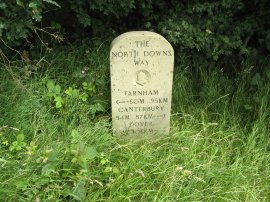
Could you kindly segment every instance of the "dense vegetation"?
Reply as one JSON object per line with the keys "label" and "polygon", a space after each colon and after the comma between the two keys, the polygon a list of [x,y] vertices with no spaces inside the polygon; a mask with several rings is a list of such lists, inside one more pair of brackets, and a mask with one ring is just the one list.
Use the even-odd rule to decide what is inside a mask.
{"label": "dense vegetation", "polygon": [[[191,57],[196,59],[196,64],[211,67],[218,65],[231,70],[232,62],[239,64],[244,59],[248,57],[253,57],[254,63],[260,63],[261,58],[267,56],[270,50],[270,2],[267,0],[251,0],[249,1],[239,0],[197,1],[193,0],[182,0],[184,1],[172,0],[139,1],[131,0],[73,0],[23,0],[11,1],[5,0],[0,3],[1,18],[0,19],[0,33],[1,41],[9,46],[13,46],[22,47],[27,50],[36,47],[38,42],[45,45],[53,39],[60,41],[66,41],[80,40],[85,37],[90,38],[96,37],[104,39],[111,39],[119,34],[129,30],[150,30],[155,31],[163,35],[172,43],[179,54],[186,53]],[[1,49],[8,51],[6,46],[1,46]]]}
{"label": "dense vegetation", "polygon": [[175,67],[173,91],[173,104],[170,135],[153,142],[144,141],[139,143],[127,142],[112,136],[110,118],[109,73],[108,52],[110,46],[105,44],[97,46],[85,43],[84,47],[76,45],[67,48],[57,49],[50,53],[44,53],[41,58],[28,64],[20,61],[11,63],[10,66],[2,66],[0,72],[1,81],[0,88],[0,201],[69,201],[73,200],[88,201],[269,201],[270,197],[269,187],[270,181],[269,124],[270,76],[269,71],[261,76],[253,72],[252,66],[248,63],[243,64],[242,70],[235,79],[230,79],[220,70],[208,71],[202,67],[196,71],[190,67],[192,62],[188,57],[181,57],[182,64]]}
{"label": "dense vegetation", "polygon": [[[224,0],[210,1],[144,0],[140,1],[130,0],[2,0],[0,4],[0,177],[0,201],[175,201],[270,201],[270,140],[270,71],[269,67],[270,33],[270,2],[266,0]],[[168,136],[153,141],[129,142],[113,136],[111,126],[109,62],[109,46],[112,39],[119,34],[131,30],[146,30],[155,31],[165,36],[174,45],[176,61],[174,75],[171,131]]]}

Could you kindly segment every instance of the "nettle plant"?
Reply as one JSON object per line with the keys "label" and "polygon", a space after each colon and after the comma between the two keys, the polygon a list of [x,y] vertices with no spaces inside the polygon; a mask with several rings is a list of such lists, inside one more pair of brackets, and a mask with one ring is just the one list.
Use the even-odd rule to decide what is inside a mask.
{"label": "nettle plant", "polygon": [[[62,197],[67,200],[75,199],[79,201],[84,201],[86,197],[87,187],[94,186],[102,187],[106,184],[108,187],[113,180],[117,180],[121,173],[121,169],[116,166],[114,162],[111,162],[109,156],[102,152],[98,152],[95,146],[88,144],[83,138],[79,131],[75,129],[71,131],[69,146],[63,146],[62,142],[55,142],[54,145],[49,146],[42,149],[37,156],[36,162],[42,165],[40,172],[35,181],[31,182],[39,189],[38,192],[44,192],[44,187],[47,187],[46,194],[51,196],[53,198],[56,191]],[[101,175],[97,173],[102,173]]]}
{"label": "nettle plant", "polygon": [[[25,135],[17,129],[14,131],[12,127],[4,126],[0,128],[0,166],[5,170],[5,165],[9,163],[9,159],[16,159],[15,163],[20,164],[23,160],[24,166],[31,165],[36,165],[34,170],[31,171],[31,178],[23,175],[12,179],[14,184],[18,190],[18,192],[24,193],[30,201],[32,201],[45,193],[45,195],[54,198],[60,196],[67,199],[74,199],[81,201],[85,199],[86,193],[86,186],[94,185],[94,182],[100,186],[101,184],[100,179],[95,177],[91,171],[90,173],[91,166],[95,166],[96,169],[104,170],[104,164],[108,164],[109,160],[102,154],[99,154],[94,146],[90,145],[84,141],[81,134],[76,130],[71,131],[69,146],[63,146],[63,142],[59,141],[54,142],[52,145],[38,145],[34,139],[30,139],[29,135]],[[34,193],[28,188],[32,186],[36,188]],[[4,189],[2,193],[6,193]]]}
{"label": "nettle plant", "polygon": [[78,103],[82,106],[87,106],[89,109],[90,114],[94,117],[96,113],[100,112],[104,112],[106,111],[106,107],[104,106],[104,102],[98,101],[94,99],[96,92],[96,85],[92,82],[82,82],[81,86],[78,88],[74,85],[71,87],[69,87],[63,91],[60,85],[55,83],[53,80],[48,80],[47,83],[47,96],[53,101],[54,105],[55,108],[60,110],[64,108],[72,108],[74,105],[74,103]]}
{"label": "nettle plant", "polygon": [[11,157],[16,159],[20,159],[27,156],[31,156],[35,154],[37,146],[36,145],[35,141],[27,141],[25,137],[27,136],[24,133],[18,132],[19,130],[12,127],[4,126],[5,127],[0,127],[0,154],[2,157],[2,161],[5,162],[5,158],[9,158]]}
{"label": "nettle plant", "polygon": [[[91,165],[95,163],[95,160],[99,155],[95,147],[91,146],[84,142],[81,136],[77,130],[72,130],[71,135],[71,141],[68,147],[62,147],[62,142],[55,142],[54,146],[47,147],[41,150],[40,154],[37,159],[37,162],[41,164],[41,169],[40,174],[36,183],[40,187],[40,191],[43,189],[41,188],[45,186],[53,190],[58,189],[57,191],[64,197],[71,197],[75,199],[80,201],[84,199],[86,193],[85,189],[86,185],[92,182],[92,177],[89,171]],[[50,179],[59,179],[60,177],[63,181],[54,180],[56,181]],[[49,195],[54,193],[49,193],[51,191],[48,191]]]}

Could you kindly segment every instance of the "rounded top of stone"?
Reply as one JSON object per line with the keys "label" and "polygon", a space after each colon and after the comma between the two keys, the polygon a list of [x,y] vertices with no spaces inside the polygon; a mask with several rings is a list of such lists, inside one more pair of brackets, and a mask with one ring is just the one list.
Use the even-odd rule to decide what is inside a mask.
{"label": "rounded top of stone", "polygon": [[129,31],[131,32],[127,32],[120,35],[113,40],[110,47],[111,50],[113,46],[117,43],[123,39],[133,37],[135,36],[140,37],[144,36],[149,37],[158,38],[165,41],[166,42],[171,45],[164,37],[157,33],[149,31]]}

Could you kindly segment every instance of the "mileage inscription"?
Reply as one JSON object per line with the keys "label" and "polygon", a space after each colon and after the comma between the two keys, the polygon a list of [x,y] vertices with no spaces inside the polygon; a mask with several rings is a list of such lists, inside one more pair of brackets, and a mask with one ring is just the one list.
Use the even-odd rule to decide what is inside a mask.
{"label": "mileage inscription", "polygon": [[159,132],[163,134],[168,134],[170,126],[170,116],[173,69],[174,52],[170,43],[160,35],[156,33],[144,31],[128,32],[116,38],[111,44],[110,57],[111,80],[112,94],[112,120],[113,130],[115,134],[124,133],[131,136],[135,133],[153,133],[154,135]]}

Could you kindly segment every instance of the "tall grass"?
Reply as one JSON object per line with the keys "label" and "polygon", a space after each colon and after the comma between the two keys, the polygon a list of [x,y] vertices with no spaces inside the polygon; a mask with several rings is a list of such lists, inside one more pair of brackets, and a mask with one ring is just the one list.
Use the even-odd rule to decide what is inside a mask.
{"label": "tall grass", "polygon": [[[229,78],[219,69],[209,71],[205,68],[195,68],[191,66],[187,58],[183,57],[180,64],[175,67],[170,135],[164,137],[154,142],[144,141],[137,143],[125,141],[112,136],[110,120],[110,103],[108,45],[93,47],[84,45],[55,50],[51,53],[44,54],[41,58],[28,64],[18,61],[6,66],[2,65],[0,72],[0,134],[0,201],[70,201],[74,200],[89,201],[269,201],[270,197],[269,108],[270,82],[263,74],[256,80],[254,72],[249,70],[249,64],[244,64],[242,73],[234,78]],[[99,98],[108,103],[105,113],[89,114],[87,106],[74,102],[62,111],[54,108],[53,101],[47,96],[46,81],[51,78],[63,88],[78,86],[84,81],[95,81]],[[24,133],[26,146],[19,150],[10,150],[10,146],[16,141],[16,136],[20,133]],[[12,71],[6,71],[10,67]]]}

